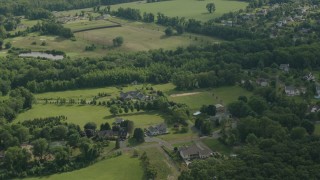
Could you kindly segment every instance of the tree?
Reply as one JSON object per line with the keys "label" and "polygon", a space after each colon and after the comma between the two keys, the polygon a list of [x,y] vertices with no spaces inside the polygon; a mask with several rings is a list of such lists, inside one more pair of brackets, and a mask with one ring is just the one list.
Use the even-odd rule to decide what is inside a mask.
{"label": "tree", "polygon": [[213,3],[208,3],[206,6],[206,7],[209,12],[209,13],[213,13],[215,10],[215,4]]}
{"label": "tree", "polygon": [[16,147],[10,147],[5,151],[4,162],[4,167],[8,170],[12,171],[19,172],[19,173],[26,170],[28,165],[28,161],[29,161],[31,157],[30,153],[28,153],[26,149],[22,149],[18,147],[14,146]]}
{"label": "tree", "polygon": [[33,154],[36,156],[40,157],[41,161],[42,160],[45,153],[47,152],[48,148],[48,143],[46,139],[42,138],[41,138],[39,139],[38,139],[32,142],[33,148]]}
{"label": "tree", "polygon": [[53,137],[58,140],[62,140],[66,137],[68,132],[68,128],[67,127],[63,125],[61,125],[53,127],[52,132],[52,137]]}
{"label": "tree", "polygon": [[103,124],[101,124],[100,129],[100,131],[106,130],[110,130],[111,128],[110,124],[107,122]]}
{"label": "tree", "polygon": [[0,50],[2,50],[2,47],[4,43],[3,39],[0,38]]}
{"label": "tree", "polygon": [[315,127],[315,125],[311,122],[306,120],[302,122],[301,125],[302,127],[306,129],[306,130],[310,135],[314,133]]}
{"label": "tree", "polygon": [[85,131],[87,129],[96,130],[97,126],[96,123],[92,122],[89,122],[85,124],[84,127]]}
{"label": "tree", "polygon": [[[5,47],[6,49],[10,49],[12,46],[13,45],[9,42],[7,42],[6,44],[5,42]],[[0,45],[1,47],[1,43],[0,41]]]}
{"label": "tree", "polygon": [[169,27],[165,29],[165,32],[166,36],[172,36],[173,34],[173,29],[170,27]]}
{"label": "tree", "polygon": [[301,127],[296,127],[292,129],[291,134],[291,138],[294,139],[294,140],[303,138],[306,134],[306,129]]}
{"label": "tree", "polygon": [[120,148],[120,140],[118,138],[116,141],[115,148],[118,149]]}
{"label": "tree", "polygon": [[110,113],[115,116],[115,115],[119,114],[119,109],[117,105],[112,105],[110,108]]}
{"label": "tree", "polygon": [[119,47],[123,44],[124,40],[122,36],[119,36],[113,39],[113,46],[115,47]]}
{"label": "tree", "polygon": [[136,128],[134,131],[133,138],[138,142],[144,142],[144,133],[142,129],[140,128]]}

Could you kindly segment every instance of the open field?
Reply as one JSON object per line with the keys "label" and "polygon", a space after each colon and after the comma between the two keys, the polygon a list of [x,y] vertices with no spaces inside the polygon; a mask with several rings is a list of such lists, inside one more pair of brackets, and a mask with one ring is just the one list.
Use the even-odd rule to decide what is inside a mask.
{"label": "open field", "polygon": [[[189,45],[195,45],[216,43],[221,41],[214,38],[198,35],[186,33],[179,36],[166,37],[164,31],[164,27],[158,26],[154,24],[147,24],[140,22],[129,22],[120,27],[92,30],[83,32],[75,33],[76,41],[73,41],[55,36],[42,36],[37,33],[31,33],[24,37],[18,37],[7,39],[6,42],[11,42],[14,47],[29,49],[33,51],[58,50],[66,52],[67,56],[72,57],[99,57],[104,56],[113,52],[124,51],[140,51],[163,48],[164,49],[174,49],[179,46],[185,47]],[[112,25],[112,23],[108,21],[99,20],[97,21],[68,23],[63,26],[69,27],[74,30],[86,29],[90,27],[100,27],[103,25]],[[113,43],[112,41],[116,36],[121,36],[124,38],[124,42],[122,46],[118,48],[112,48]],[[97,48],[93,51],[85,51],[85,46],[91,46],[93,43]],[[1,51],[0,56],[6,56],[5,51]],[[44,46],[40,46],[44,40],[48,44]],[[122,20],[115,18],[111,19],[117,22]],[[33,41],[37,44],[32,45]]]}
{"label": "open field", "polygon": [[[250,92],[238,86],[235,86],[231,87],[223,87],[215,88],[207,90],[201,90],[201,91],[198,89],[194,90],[195,94],[190,94],[186,95],[183,93],[193,93],[191,92],[183,92],[171,91],[175,95],[173,96],[169,96],[169,99],[176,102],[183,103],[187,104],[192,110],[198,110],[202,105],[215,104],[219,103],[222,104],[226,105],[236,100],[241,95],[250,96],[251,94]],[[183,94],[186,96],[179,96],[179,94]]]}
{"label": "open field", "polygon": [[140,160],[137,158],[133,158],[126,154],[114,158],[102,160],[86,168],[66,173],[56,174],[49,176],[34,178],[27,178],[27,180],[39,180],[43,179],[50,180],[65,180],[69,179],[84,180],[88,180],[92,179],[97,180],[139,180],[143,179],[143,169],[140,164]]}
{"label": "open field", "polygon": [[[105,107],[101,106],[88,106],[90,105],[82,106],[62,106],[51,104],[44,105],[40,104],[36,104],[32,109],[22,113],[18,115],[17,119],[13,122],[19,122],[36,118],[55,116],[64,115],[68,117],[68,122],[78,124],[81,128],[88,122],[95,122],[99,126],[103,123],[108,122],[111,124],[114,122],[115,118],[114,116],[110,115],[109,109]],[[158,124],[164,122],[164,119],[162,115],[155,112],[135,112],[133,113],[123,114],[116,117],[122,117],[122,118],[134,121],[135,127],[145,128],[151,125]]]}
{"label": "open field", "polygon": [[207,145],[210,149],[216,152],[223,153],[221,154],[230,155],[228,154],[232,153],[232,149],[229,147],[228,147],[220,142],[216,139],[203,139],[202,142]]}
{"label": "open field", "polygon": [[[165,1],[154,3],[147,3],[144,1],[120,4],[111,6],[111,9],[114,10],[118,9],[120,7],[127,8],[129,7],[135,9],[140,9],[141,12],[149,12],[156,14],[160,12],[167,16],[175,17],[175,16],[188,18],[189,19],[193,18],[198,20],[205,21],[218,17],[224,14],[232,11],[236,11],[240,9],[244,9],[249,3],[239,1],[223,0],[205,0],[201,1],[197,0],[172,0],[170,1]],[[206,4],[210,3],[214,2],[216,7],[216,11],[210,15],[206,8]]]}

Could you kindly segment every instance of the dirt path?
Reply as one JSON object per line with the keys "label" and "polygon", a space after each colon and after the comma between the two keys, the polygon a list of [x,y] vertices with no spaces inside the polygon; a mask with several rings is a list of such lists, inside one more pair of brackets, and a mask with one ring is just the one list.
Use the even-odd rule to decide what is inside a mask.
{"label": "dirt path", "polygon": [[170,97],[175,97],[188,96],[195,95],[200,93],[202,92],[191,92],[193,93],[188,93],[174,94],[170,95]]}

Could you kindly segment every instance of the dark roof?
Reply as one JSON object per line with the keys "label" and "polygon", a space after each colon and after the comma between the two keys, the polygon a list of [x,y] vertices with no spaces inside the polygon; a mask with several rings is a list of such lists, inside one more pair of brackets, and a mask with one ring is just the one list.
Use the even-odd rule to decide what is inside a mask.
{"label": "dark roof", "polygon": [[202,146],[198,144],[194,144],[190,146],[185,146],[180,148],[180,153],[182,153],[184,155],[191,155],[196,154],[203,155],[207,156],[212,154],[213,152],[213,151],[206,147]]}

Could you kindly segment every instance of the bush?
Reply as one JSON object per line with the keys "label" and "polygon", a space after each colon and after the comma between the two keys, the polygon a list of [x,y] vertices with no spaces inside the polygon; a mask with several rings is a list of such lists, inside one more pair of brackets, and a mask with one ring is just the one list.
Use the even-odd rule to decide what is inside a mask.
{"label": "bush", "polygon": [[173,34],[173,29],[170,27],[169,27],[165,29],[165,32],[166,36],[172,36]]}
{"label": "bush", "polygon": [[114,39],[113,40],[113,46],[115,47],[119,47],[123,44],[124,40],[123,37],[119,36]]}

